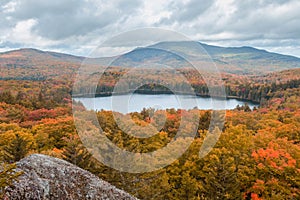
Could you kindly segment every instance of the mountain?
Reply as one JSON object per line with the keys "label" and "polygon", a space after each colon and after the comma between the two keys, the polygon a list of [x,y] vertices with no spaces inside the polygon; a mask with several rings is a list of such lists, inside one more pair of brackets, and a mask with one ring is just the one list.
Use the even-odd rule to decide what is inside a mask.
{"label": "mountain", "polygon": [[84,60],[92,66],[96,67],[112,61],[111,66],[133,67],[140,66],[154,66],[154,63],[166,65],[177,68],[190,66],[188,59],[203,66],[208,67],[214,63],[217,65],[221,72],[235,74],[246,74],[257,75],[296,68],[300,68],[300,58],[266,51],[250,47],[219,47],[197,42],[181,41],[176,42],[161,42],[150,46],[137,48],[118,57],[104,58],[88,58],[60,53],[30,49],[21,49],[0,53],[0,79],[43,80],[47,78],[69,78],[76,74],[77,70]]}
{"label": "mountain", "polygon": [[161,42],[147,47],[134,49],[134,50],[123,55],[113,62],[115,65],[126,66],[134,66],[143,63],[151,63],[168,64],[174,67],[181,67],[189,65],[188,60],[192,60],[194,62],[198,62],[204,65],[209,65],[213,62],[218,66],[221,71],[229,73],[240,74],[248,74],[265,73],[290,69],[295,68],[300,68],[300,58],[292,56],[269,52],[265,50],[262,50],[251,47],[223,47],[208,45],[200,42],[180,41],[178,42]]}
{"label": "mountain", "polygon": [[[200,55],[206,51],[208,53],[203,57],[206,58],[211,57],[212,61],[224,72],[239,74],[245,74],[250,73],[254,74],[258,72],[263,73],[278,71],[295,68],[300,68],[300,58],[292,56],[269,52],[265,50],[262,50],[251,47],[222,47],[209,45],[198,42],[194,42],[184,41],[182,42],[163,42],[150,46],[151,48],[166,49],[170,51],[181,52],[187,55],[188,58],[194,59],[197,61],[203,61]],[[195,55],[194,52],[201,52]]]}
{"label": "mountain", "polygon": [[80,56],[76,56],[67,54],[54,52],[48,51],[44,51],[36,49],[30,48],[24,48],[22,49],[14,50],[6,52],[0,53],[0,62],[11,60],[11,61],[15,60],[22,61],[28,61],[26,62],[33,61],[44,61],[44,62],[48,61],[69,62],[78,63],[82,62],[85,58]]}
{"label": "mountain", "polygon": [[17,162],[17,170],[23,171],[23,174],[20,176],[18,181],[13,186],[6,189],[6,198],[11,200],[16,199],[24,199],[22,200],[37,199],[45,200],[52,199],[82,199],[80,200],[88,199],[103,200],[107,199],[126,200],[137,200],[136,198],[100,179],[94,175],[63,160],[39,154],[34,154]]}
{"label": "mountain", "polygon": [[75,74],[81,63],[85,58],[71,55],[53,52],[43,51],[35,49],[20,49],[1,53],[0,54],[0,80],[14,79],[21,80],[42,80],[52,78],[59,78],[68,77],[72,74]]}

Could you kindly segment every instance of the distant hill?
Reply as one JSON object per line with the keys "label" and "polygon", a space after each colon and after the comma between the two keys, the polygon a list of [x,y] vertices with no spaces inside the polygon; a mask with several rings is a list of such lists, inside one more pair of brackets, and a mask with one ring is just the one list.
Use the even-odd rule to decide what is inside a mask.
{"label": "distant hill", "polygon": [[7,61],[14,61],[12,60],[21,61],[28,61],[26,62],[35,61],[43,61],[45,62],[50,61],[54,61],[69,62],[78,63],[82,62],[85,58],[83,57],[70,55],[68,54],[54,52],[48,51],[44,51],[36,49],[30,48],[24,48],[22,49],[14,50],[2,53],[0,53],[0,62]]}
{"label": "distant hill", "polygon": [[137,200],[136,198],[104,181],[89,172],[79,168],[63,160],[40,154],[34,154],[17,162],[17,170],[21,170],[23,172],[18,181],[14,183],[12,187],[6,188],[6,195],[7,199],[39,199],[43,200],[52,199],[79,199],[83,200],[88,199],[107,199],[130,200]]}
{"label": "distant hill", "polygon": [[253,81],[257,82],[261,82],[278,83],[285,83],[292,80],[296,80],[300,78],[300,68],[296,68],[298,69],[293,69],[285,70],[278,72],[273,72],[263,75],[254,76],[253,79]]}
{"label": "distant hill", "polygon": [[280,71],[288,69],[296,68],[300,68],[300,58],[292,56],[269,52],[265,50],[262,50],[251,47],[222,47],[209,45],[202,43],[198,43],[198,45],[194,42],[182,41],[184,42],[163,42],[150,46],[152,48],[166,49],[171,51],[174,50],[180,52],[182,48],[184,53],[188,57],[200,61],[204,58],[207,60],[208,56],[200,57],[202,56],[195,57],[194,52],[204,52],[199,45],[204,49],[219,68],[224,72],[239,74],[245,74],[266,73],[276,71]]}
{"label": "distant hill", "polygon": [[[97,66],[103,65],[108,60],[114,60],[111,65],[115,66],[132,67],[148,64],[149,67],[154,63],[168,65],[176,68],[185,67],[190,65],[185,59],[190,59],[204,66],[210,66],[213,62],[217,65],[221,72],[235,74],[245,74],[258,75],[296,68],[300,68],[300,58],[266,51],[250,47],[222,47],[199,43],[184,41],[180,42],[161,42],[150,46],[137,48],[118,57],[112,58],[91,58],[87,59],[89,64]],[[76,56],[60,53],[27,48],[0,53],[0,79],[42,80],[48,78],[68,78],[76,74],[77,70],[86,57]]]}
{"label": "distant hill", "polygon": [[76,71],[79,67],[81,62],[86,58],[82,57],[79,57],[71,55],[53,52],[43,51],[35,49],[21,49],[0,53],[0,80],[12,79],[23,80],[42,80],[52,78],[59,78],[66,77],[76,73]]}

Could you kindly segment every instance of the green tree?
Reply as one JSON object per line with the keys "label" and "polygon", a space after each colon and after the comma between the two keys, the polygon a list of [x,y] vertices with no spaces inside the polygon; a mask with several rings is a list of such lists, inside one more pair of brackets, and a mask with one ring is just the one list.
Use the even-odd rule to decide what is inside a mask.
{"label": "green tree", "polygon": [[20,160],[26,156],[29,152],[29,148],[28,147],[29,141],[22,137],[18,134],[15,134],[15,138],[12,140],[10,144],[4,147],[3,151],[3,159],[5,162],[12,163],[16,162]]}
{"label": "green tree", "polygon": [[71,163],[76,165],[81,168],[84,169],[91,171],[92,171],[93,164],[92,159],[92,154],[90,154],[86,148],[83,145],[80,140],[78,135],[71,135],[67,138],[65,138],[63,139],[67,142],[67,146],[64,149],[62,153],[63,159]]}

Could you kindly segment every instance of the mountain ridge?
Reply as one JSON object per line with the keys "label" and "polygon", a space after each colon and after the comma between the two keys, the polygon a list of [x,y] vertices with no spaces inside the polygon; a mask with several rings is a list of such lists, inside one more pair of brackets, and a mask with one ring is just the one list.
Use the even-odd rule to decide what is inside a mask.
{"label": "mountain ridge", "polygon": [[[28,57],[33,56],[29,54],[33,54],[36,55],[36,54],[40,55],[51,56],[54,58],[61,59],[61,58],[65,60],[63,61],[71,61],[72,59],[75,60],[82,61],[86,58],[82,56],[79,56],[65,53],[50,51],[46,51],[34,48],[18,48],[20,49],[9,50],[11,51],[1,52],[0,55],[0,59],[2,55],[13,54],[23,53],[24,56],[28,55],[26,56],[30,56]],[[68,58],[70,59],[65,59]]]}
{"label": "mountain ridge", "polygon": [[[275,55],[285,56],[293,58],[298,59],[300,60],[300,57],[299,57],[292,55],[287,54],[283,54],[262,49],[250,46],[235,46],[229,47],[213,45],[208,44],[201,42],[195,42],[206,48],[204,48],[205,50],[210,49],[208,50],[215,49],[233,50],[237,50],[246,49],[266,53],[277,54]],[[32,48],[28,47],[30,48],[18,48],[2,52],[0,52],[0,56],[4,54],[7,54],[15,52],[31,51],[34,52],[47,53],[53,55],[57,54],[58,55],[62,55],[75,57],[79,59],[83,59],[88,58],[94,59],[91,57],[85,56],[72,54],[72,53],[59,52],[48,50],[44,50],[36,48]],[[137,47],[130,51],[126,53],[128,53],[137,49],[141,49],[149,47],[153,47],[166,43],[170,44],[176,42],[182,43],[185,42],[194,42],[192,41],[177,41],[171,42],[173,41],[168,41],[166,42],[160,42],[153,45],[151,45],[144,47]],[[208,53],[213,53],[213,51],[208,51]]]}
{"label": "mountain ridge", "polygon": [[[13,70],[11,66],[25,70],[25,68],[35,68],[36,73],[43,74],[46,69],[41,69],[41,66],[50,68],[65,69],[57,66],[68,66],[66,71],[62,71],[63,74],[71,73],[80,67],[83,62],[87,61],[88,64],[101,65],[105,65],[111,61],[111,66],[130,67],[139,66],[146,63],[147,64],[156,63],[171,66],[177,68],[188,66],[188,60],[192,59],[197,62],[209,66],[214,62],[220,70],[222,72],[236,74],[253,74],[268,73],[296,68],[300,68],[300,58],[293,56],[276,53],[248,46],[236,47],[221,47],[198,42],[184,41],[169,41],[167,42],[161,42],[144,47],[138,47],[128,52],[117,57],[113,57],[93,58],[50,51],[45,51],[32,48],[23,48],[0,53],[0,67],[3,72],[3,77],[7,74],[13,74]],[[176,51],[181,54],[176,55]]]}

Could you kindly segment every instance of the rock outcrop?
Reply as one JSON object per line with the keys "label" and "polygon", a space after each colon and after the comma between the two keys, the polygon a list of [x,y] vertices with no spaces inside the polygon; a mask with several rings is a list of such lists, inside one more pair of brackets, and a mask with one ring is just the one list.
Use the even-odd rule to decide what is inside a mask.
{"label": "rock outcrop", "polygon": [[87,171],[86,171],[63,160],[39,154],[34,154],[23,159],[17,163],[17,170],[20,170],[24,172],[14,184],[12,187],[7,188],[6,193],[6,199],[39,200],[80,200],[90,199],[93,200],[126,200],[136,200],[136,198],[104,181]]}

